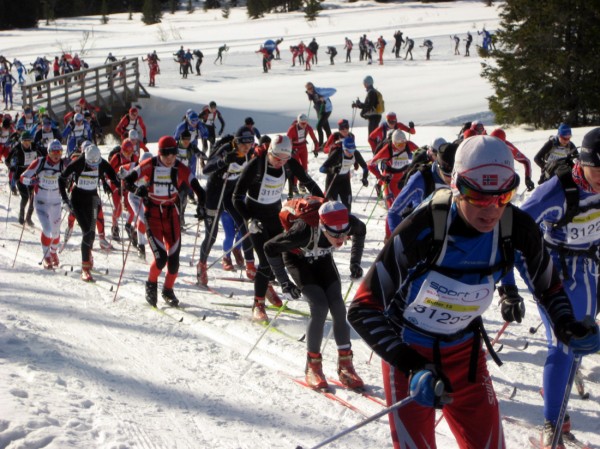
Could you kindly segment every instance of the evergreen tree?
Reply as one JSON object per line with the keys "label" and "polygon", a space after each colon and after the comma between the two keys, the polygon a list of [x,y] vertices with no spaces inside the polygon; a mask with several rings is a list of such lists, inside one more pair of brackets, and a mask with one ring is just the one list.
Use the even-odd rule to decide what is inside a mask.
{"label": "evergreen tree", "polygon": [[213,9],[217,9],[221,7],[220,2],[219,0],[205,0],[204,5],[204,10]]}
{"label": "evergreen tree", "polygon": [[224,5],[222,9],[222,17],[226,19],[228,19],[230,14],[230,3],[228,0],[224,0]]}
{"label": "evergreen tree", "polygon": [[101,21],[103,24],[107,24],[109,20],[108,15],[108,11],[107,0],[102,0],[101,11],[102,18]]}
{"label": "evergreen tree", "polygon": [[194,7],[192,1],[193,0],[188,0],[187,12],[190,14],[194,12]]}
{"label": "evergreen tree", "polygon": [[177,10],[178,4],[178,0],[169,0],[169,9],[171,14],[175,14],[175,13]]}
{"label": "evergreen tree", "polygon": [[502,9],[500,28],[495,35],[496,50],[490,53],[492,62],[484,64],[482,74],[494,86],[495,94],[489,98],[490,109],[495,113],[497,121],[501,123],[528,123],[536,126],[553,128],[563,121],[573,126],[582,126],[600,122],[600,59],[596,56],[600,53],[599,29],[600,3],[586,0],[555,0],[551,2],[540,2],[536,0],[506,0]]}
{"label": "evergreen tree", "polygon": [[248,16],[252,19],[256,19],[262,17],[265,13],[269,11],[269,5],[267,0],[247,0],[247,12]]}
{"label": "evergreen tree", "polygon": [[305,15],[306,20],[310,22],[316,20],[322,8],[319,0],[306,0],[304,9]]}
{"label": "evergreen tree", "polygon": [[159,0],[144,0],[144,3],[142,11],[142,20],[145,24],[149,25],[151,24],[160,23],[162,14],[161,11],[161,6]]}

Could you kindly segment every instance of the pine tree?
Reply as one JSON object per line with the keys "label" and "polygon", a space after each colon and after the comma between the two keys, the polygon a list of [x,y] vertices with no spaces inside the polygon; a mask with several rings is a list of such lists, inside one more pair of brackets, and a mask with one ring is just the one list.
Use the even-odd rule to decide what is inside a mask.
{"label": "pine tree", "polygon": [[269,6],[266,0],[247,0],[247,12],[248,16],[252,19],[256,19],[262,17],[269,10]]}
{"label": "pine tree", "polygon": [[193,0],[188,0],[187,12],[190,14],[194,12],[194,7],[192,1]]}
{"label": "pine tree", "polygon": [[107,24],[109,20],[108,15],[108,11],[107,0],[102,0],[101,10],[101,14],[102,16],[101,21],[103,24]]}
{"label": "pine tree", "polygon": [[175,13],[177,10],[178,4],[178,0],[169,0],[169,9],[171,14],[175,14]]}
{"label": "pine tree", "polygon": [[315,21],[319,14],[322,9],[321,5],[319,0],[306,0],[304,9],[305,15],[306,20],[310,22],[311,21]]}
{"label": "pine tree", "polygon": [[507,0],[502,8],[500,28],[495,35],[496,50],[490,53],[491,61],[483,65],[482,75],[489,80],[496,92],[489,99],[490,109],[495,113],[497,123],[527,123],[542,127],[555,127],[561,122],[566,122],[573,126],[584,126],[600,121],[600,60],[597,56],[600,51],[600,42],[598,38],[600,24],[597,19],[600,15],[600,4],[586,0],[555,0],[551,2],[540,2],[536,0]]}
{"label": "pine tree", "polygon": [[160,0],[144,0],[144,3],[142,11],[142,20],[145,24],[149,25],[151,24],[160,23],[162,14],[160,7]]}

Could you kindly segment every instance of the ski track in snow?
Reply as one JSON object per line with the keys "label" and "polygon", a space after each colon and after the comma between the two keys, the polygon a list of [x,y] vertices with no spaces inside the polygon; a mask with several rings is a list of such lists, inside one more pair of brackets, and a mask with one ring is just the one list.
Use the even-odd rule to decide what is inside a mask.
{"label": "ski track in snow", "polygon": [[[306,345],[296,340],[304,333],[308,318],[283,312],[252,353],[247,354],[266,328],[250,321],[250,309],[233,304],[252,305],[252,284],[217,279],[240,274],[223,273],[219,264],[209,271],[209,284],[230,298],[206,292],[184,281],[195,281],[195,267],[189,267],[195,230],[183,234],[180,273],[175,290],[185,310],[161,307],[161,312],[152,311],[142,297],[149,264],[130,253],[116,302],[112,302],[122,263],[121,246],[111,253],[94,251],[95,267],[110,270],[93,285],[79,281],[81,233],[77,227],[60,261],[75,267],[53,273],[43,271],[38,233],[24,232],[14,270],[12,266],[21,232],[16,224],[16,198],[9,203],[5,166],[0,167],[0,214],[7,222],[0,224],[0,385],[0,449],[77,448],[276,448],[309,447],[362,419],[360,415],[328,399],[299,386],[280,373],[303,377]],[[104,29],[95,18],[64,19],[34,32],[15,30],[2,51],[27,63],[41,52],[56,53],[57,42],[76,50],[82,31],[93,28],[92,45],[85,57],[92,66],[103,62],[108,51],[141,55],[156,48],[162,58],[161,72],[149,99],[140,101],[142,115],[150,128],[150,140],[171,132],[185,110],[216,99],[227,123],[226,132],[233,132],[245,116],[252,115],[262,132],[284,132],[297,114],[307,109],[303,85],[310,79],[320,86],[336,86],[331,124],[353,115],[348,105],[358,96],[363,97],[361,78],[371,73],[386,99],[386,109],[397,111],[402,122],[416,121],[418,134],[410,137],[422,145],[441,135],[451,140],[464,120],[483,119],[489,131],[492,125],[485,98],[491,91],[478,76],[480,58],[454,58],[448,36],[471,30],[477,43],[476,29],[498,24],[495,9],[470,1],[447,4],[376,5],[364,2],[332,5],[314,25],[305,23],[301,14],[273,14],[255,22],[246,20],[244,9],[232,9],[226,40],[232,46],[221,67],[211,64],[223,38],[221,12],[165,15],[162,28],[170,38],[158,40],[158,28],[127,21],[126,14],[114,15]],[[545,354],[544,328],[532,336],[528,329],[540,323],[536,307],[523,282],[516,276],[522,295],[528,300],[525,322],[509,326],[501,340],[503,367],[488,363],[503,414],[530,423],[531,433],[514,423],[504,422],[508,448],[526,448],[542,421],[542,401],[539,391]],[[583,401],[573,393],[569,411],[577,437],[599,447],[600,364],[596,355],[585,358],[582,368],[591,399]],[[385,32],[386,38],[398,28],[415,40],[414,63],[388,59],[393,43],[388,37],[385,67],[358,64],[357,37],[364,30],[372,39]],[[371,198],[373,177],[354,200],[353,212],[366,222],[371,215],[362,266],[366,270],[380,250],[386,211]],[[333,448],[391,447],[386,418],[378,420],[329,445]],[[356,370],[376,396],[383,399],[380,362],[367,346],[353,333]],[[204,50],[203,77],[182,81],[170,56],[181,45]],[[321,43],[320,64],[308,73],[290,67],[289,45],[314,37]],[[520,127],[507,130],[509,139],[531,159],[553,130],[533,131]],[[283,35],[282,56],[270,74],[263,75],[255,51],[263,40]],[[345,66],[340,50],[334,67],[328,65],[324,46],[335,44],[339,51],[345,34],[354,40],[353,64]],[[378,412],[381,406],[355,393],[334,387],[338,395],[366,413]],[[491,337],[503,325],[496,300],[484,317]],[[329,378],[336,375],[335,343],[330,341],[324,353],[324,371]],[[365,159],[369,159],[364,121],[356,116],[353,130]],[[335,255],[342,278],[344,294],[348,288],[348,246]],[[437,429],[438,448],[457,447],[444,420]],[[425,36],[434,39],[433,60],[426,64],[419,46]],[[317,171],[325,156],[309,157],[309,172],[322,186],[325,178]],[[106,224],[111,223],[110,205],[102,193]],[[211,253],[210,263],[221,253],[221,234]],[[307,303],[293,300],[289,306],[307,312]],[[353,192],[360,191],[360,172],[353,177]],[[587,129],[575,129],[574,140],[578,143]],[[193,208],[188,208],[186,220],[193,224]],[[175,23],[182,38],[173,37]],[[533,180],[537,180],[540,171],[535,166]],[[112,144],[101,148],[106,156]],[[358,287],[355,282],[348,303]],[[426,123],[449,126],[419,126]],[[516,164],[523,180],[523,168]]]}

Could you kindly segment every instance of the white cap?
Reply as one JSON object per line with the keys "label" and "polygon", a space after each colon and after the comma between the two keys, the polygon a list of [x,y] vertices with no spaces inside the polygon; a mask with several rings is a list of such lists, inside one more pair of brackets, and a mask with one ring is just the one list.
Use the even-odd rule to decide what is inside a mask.
{"label": "white cap", "polygon": [[475,190],[482,192],[505,192],[516,188],[519,183],[519,178],[514,169],[514,158],[508,146],[502,140],[486,135],[477,135],[463,141],[457,149],[452,177],[452,187],[456,189],[459,178]]}
{"label": "white cap", "polygon": [[270,144],[269,151],[273,156],[283,159],[289,159],[292,154],[292,147],[290,139],[287,135],[276,135],[272,140]]}
{"label": "white cap", "polygon": [[139,140],[139,133],[134,129],[130,129],[128,133],[128,138],[132,140]]}
{"label": "white cap", "polygon": [[393,131],[393,133],[391,137],[392,142],[394,145],[398,145],[404,143],[407,141],[406,136],[402,130],[397,129]]}
{"label": "white cap", "polygon": [[304,122],[308,122],[308,118],[306,114],[302,113],[298,115],[297,120],[298,123]]}
{"label": "white cap", "polygon": [[444,138],[440,137],[433,139],[430,145],[431,148],[436,152],[438,152],[441,145],[447,143],[447,142]]}
{"label": "white cap", "polygon": [[101,154],[99,149],[96,145],[88,145],[85,149],[85,158],[86,162],[89,166],[96,167],[100,164],[101,158]]}

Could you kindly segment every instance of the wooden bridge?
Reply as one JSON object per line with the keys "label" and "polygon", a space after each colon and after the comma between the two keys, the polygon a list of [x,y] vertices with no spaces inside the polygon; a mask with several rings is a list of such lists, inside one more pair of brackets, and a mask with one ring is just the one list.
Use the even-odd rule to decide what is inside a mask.
{"label": "wooden bridge", "polygon": [[139,62],[137,58],[122,59],[116,62],[78,71],[22,86],[23,105],[44,107],[53,119],[62,122],[63,115],[67,112],[73,110],[73,105],[81,98],[85,98],[88,102],[100,107],[110,115],[114,107],[119,110],[126,109],[130,103],[135,101],[139,98],[148,98],[149,94],[140,83]]}

